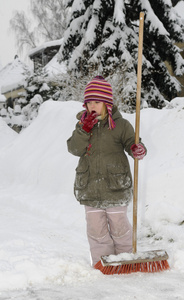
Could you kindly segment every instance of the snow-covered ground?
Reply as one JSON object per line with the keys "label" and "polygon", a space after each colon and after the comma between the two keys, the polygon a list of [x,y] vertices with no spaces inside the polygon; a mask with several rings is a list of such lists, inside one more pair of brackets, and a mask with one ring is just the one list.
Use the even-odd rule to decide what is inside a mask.
{"label": "snow-covered ground", "polygon": [[[174,108],[158,110],[151,108],[146,108],[141,111],[140,134],[148,150],[148,154],[139,164],[138,229],[138,250],[165,249],[169,255],[170,270],[159,273],[139,273],[124,275],[105,276],[101,272],[91,268],[86,234],[84,208],[78,204],[73,195],[73,183],[78,159],[67,152],[66,141],[70,136],[75,126],[77,112],[82,109],[82,104],[78,102],[61,102],[47,101],[42,105],[38,116],[29,127],[19,134],[12,131],[0,117],[0,300],[10,299],[27,300],[48,300],[115,299],[138,299],[142,300],[163,299],[167,300],[184,299],[184,168],[184,141],[183,134],[184,112],[184,98],[177,98],[172,101]],[[128,120],[135,126],[135,115],[122,113]],[[132,219],[132,203],[129,207],[129,218]],[[130,157],[131,168],[133,172],[133,161]]]}

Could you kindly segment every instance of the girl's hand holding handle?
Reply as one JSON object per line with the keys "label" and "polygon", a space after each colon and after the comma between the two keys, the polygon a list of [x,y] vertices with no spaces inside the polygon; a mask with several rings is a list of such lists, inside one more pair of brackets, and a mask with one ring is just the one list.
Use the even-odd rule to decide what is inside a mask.
{"label": "girl's hand holding handle", "polygon": [[144,159],[143,158],[146,154],[146,150],[142,144],[140,143],[138,144],[133,144],[130,149],[131,149],[132,153],[134,158],[140,159]]}

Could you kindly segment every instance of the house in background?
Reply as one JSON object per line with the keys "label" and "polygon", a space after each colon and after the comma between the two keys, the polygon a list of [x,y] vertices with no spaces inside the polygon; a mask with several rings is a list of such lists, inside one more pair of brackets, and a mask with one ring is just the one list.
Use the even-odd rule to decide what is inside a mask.
{"label": "house in background", "polygon": [[[18,120],[21,113],[21,103],[25,103],[26,99],[25,89],[26,85],[26,78],[31,73],[31,69],[24,63],[19,59],[17,55],[16,55],[13,61],[9,63],[4,67],[0,71],[0,99],[4,98],[4,103],[0,107],[0,115],[11,128],[20,133],[21,126],[19,126]],[[16,117],[16,122],[14,121]]]}
{"label": "house in background", "polygon": [[[21,97],[24,98],[25,88],[25,84],[26,84],[25,80],[26,76],[32,72],[31,68],[22,62],[20,60],[17,55],[16,55],[13,61],[0,70],[0,84],[1,94],[6,97],[6,106],[9,106],[13,108],[16,104],[16,99]],[[44,68],[52,60],[59,50],[62,43],[63,39],[62,39],[44,43],[40,46],[33,49],[29,52],[29,58],[33,61],[34,67],[35,72],[39,67]]]}
{"label": "house in background", "polygon": [[8,63],[5,67],[0,70],[0,81],[1,93],[6,99],[6,109],[9,105],[13,109],[16,103],[16,98],[20,98],[20,97],[24,98],[25,88],[25,83],[26,85],[25,79],[27,75],[31,73],[31,69],[25,64],[21,62],[17,55],[16,55],[14,59],[11,63]]}
{"label": "house in background", "polygon": [[46,66],[58,52],[60,48],[63,41],[63,37],[62,39],[46,42],[40,46],[33,49],[29,52],[29,58],[33,61],[34,67],[34,71],[36,71],[39,67],[43,67],[42,68]]}
{"label": "house in background", "polygon": [[[25,94],[26,78],[33,72],[32,68],[27,66],[25,63],[21,62],[17,55],[16,55],[13,61],[1,69],[0,70],[0,91],[1,99],[5,99],[0,104],[0,112],[1,110],[1,106],[6,109],[10,106],[13,110],[17,104],[18,99],[22,98],[24,104]],[[51,76],[56,73],[60,72],[64,72],[64,67],[61,68],[57,61],[56,56],[62,43],[63,39],[59,39],[61,40],[56,40],[42,44],[42,45],[31,50],[29,54],[29,57],[33,62],[35,72],[39,67],[43,68],[46,67],[46,72]]]}

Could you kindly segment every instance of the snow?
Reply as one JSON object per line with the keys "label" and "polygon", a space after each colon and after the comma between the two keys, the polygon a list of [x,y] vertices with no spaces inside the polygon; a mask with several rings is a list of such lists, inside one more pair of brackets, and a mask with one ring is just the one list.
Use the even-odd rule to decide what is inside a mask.
{"label": "snow", "polygon": [[86,9],[86,8],[82,0],[74,0],[72,6],[72,10],[73,12],[78,11],[76,12],[81,11]]}
{"label": "snow", "polygon": [[5,96],[0,94],[0,108],[2,103],[3,105],[6,101],[6,97]]}
{"label": "snow", "polygon": [[124,1],[118,0],[116,0],[115,3],[114,14],[113,18],[117,24],[121,24],[121,23],[125,24],[126,23],[125,21],[125,17],[124,12],[125,6],[123,2]]}
{"label": "snow", "polygon": [[25,73],[30,71],[29,67],[24,63],[20,61],[18,57],[8,64],[3,68],[0,71],[0,93],[5,93],[12,90],[16,89],[17,87],[24,86],[25,84]]}
{"label": "snow", "polygon": [[150,251],[131,253],[121,253],[117,255],[113,255],[105,256],[102,257],[102,265],[107,266],[105,265],[117,266],[121,264],[127,264],[127,262],[131,262],[138,263],[138,259],[140,263],[141,262],[148,262],[151,260],[153,261],[166,260],[167,255],[168,256],[165,251],[161,250],[158,250],[154,251]]}
{"label": "snow", "polygon": [[174,7],[175,10],[180,17],[184,19],[184,0],[183,2],[182,0],[178,2]]}
{"label": "snow", "polygon": [[[84,299],[138,299],[142,300],[163,299],[167,300],[184,299],[184,204],[183,198],[184,192],[183,180],[184,176],[184,142],[183,138],[184,98],[175,98],[165,109],[159,110],[148,108],[141,110],[140,134],[148,150],[148,154],[139,164],[138,226],[138,251],[166,250],[169,256],[170,270],[159,273],[120,275],[106,276],[100,272],[91,268],[86,231],[84,208],[78,204],[73,194],[73,184],[78,158],[71,155],[67,150],[66,141],[71,135],[76,123],[76,113],[82,109],[82,103],[73,101],[63,102],[47,101],[42,104],[38,116],[31,124],[19,134],[12,131],[0,117],[0,241],[0,299],[48,299],[61,300],[73,299],[77,300]],[[135,114],[122,114],[135,126]],[[132,203],[127,211],[132,222]],[[133,172],[133,159],[129,158],[131,166]]]}
{"label": "snow", "polygon": [[0,151],[2,152],[5,147],[5,150],[7,146],[12,143],[15,138],[17,137],[17,133],[14,131],[9,127],[8,127],[1,117],[0,118]]}
{"label": "snow", "polygon": [[38,52],[40,52],[42,49],[42,51],[47,48],[57,46],[61,46],[63,42],[63,37],[62,39],[50,41],[46,42],[39,46],[29,51],[28,55],[31,56],[32,56]]}
{"label": "snow", "polygon": [[142,10],[146,9],[147,12],[146,17],[147,20],[150,21],[150,27],[153,32],[157,30],[159,30],[158,31],[160,35],[164,35],[169,36],[169,34],[168,32],[163,25],[163,24],[158,18],[155,14],[150,4],[147,0],[142,0]]}
{"label": "snow", "polygon": [[66,64],[63,60],[63,62],[58,62],[58,52],[49,62],[44,68],[44,69],[46,73],[47,75],[48,73],[49,78],[52,78],[58,76],[56,75],[61,75],[62,77],[62,75],[67,73],[67,69]]}

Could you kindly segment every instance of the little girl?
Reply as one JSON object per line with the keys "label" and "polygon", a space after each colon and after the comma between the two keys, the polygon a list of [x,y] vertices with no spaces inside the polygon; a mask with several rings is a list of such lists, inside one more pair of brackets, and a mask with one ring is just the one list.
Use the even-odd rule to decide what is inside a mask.
{"label": "little girl", "polygon": [[76,169],[76,176],[74,186],[74,192],[77,200],[85,207],[87,227],[87,234],[90,247],[92,262],[92,267],[96,265],[102,255],[118,254],[124,252],[132,252],[132,228],[127,217],[127,206],[132,198],[132,178],[129,163],[125,151],[134,158],[142,159],[146,153],[146,148],[141,142],[135,145],[135,134],[132,125],[122,117],[116,106],[113,106],[112,86],[101,76],[97,76],[86,86],[84,94],[84,106],[85,110],[77,115],[78,121],[72,135],[67,142],[69,152],[80,157],[78,165]]}

